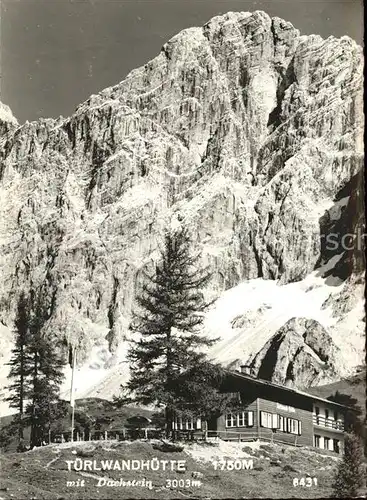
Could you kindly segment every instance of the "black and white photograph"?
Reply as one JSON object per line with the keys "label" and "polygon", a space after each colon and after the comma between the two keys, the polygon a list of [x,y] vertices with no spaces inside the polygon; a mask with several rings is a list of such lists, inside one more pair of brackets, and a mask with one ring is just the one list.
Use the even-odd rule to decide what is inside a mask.
{"label": "black and white photograph", "polygon": [[364,97],[363,6],[362,0],[0,0],[0,500],[166,500],[367,498],[366,414]]}

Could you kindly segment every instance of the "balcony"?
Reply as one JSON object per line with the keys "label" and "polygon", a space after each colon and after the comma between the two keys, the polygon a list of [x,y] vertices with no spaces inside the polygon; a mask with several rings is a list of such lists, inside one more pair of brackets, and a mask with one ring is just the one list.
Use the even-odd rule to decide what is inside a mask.
{"label": "balcony", "polygon": [[331,418],[326,419],[325,416],[319,415],[315,415],[314,413],[313,418],[313,424],[316,425],[331,429],[342,431],[344,431],[344,422],[339,420],[335,420]]}

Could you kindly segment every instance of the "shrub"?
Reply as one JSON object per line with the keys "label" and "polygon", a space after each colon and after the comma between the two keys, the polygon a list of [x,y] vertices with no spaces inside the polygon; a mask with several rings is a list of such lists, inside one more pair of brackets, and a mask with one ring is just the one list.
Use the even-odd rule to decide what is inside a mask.
{"label": "shrub", "polygon": [[357,497],[360,489],[364,485],[363,465],[363,456],[362,445],[360,439],[357,435],[350,433],[345,436],[344,456],[337,469],[333,483],[333,492],[337,498],[350,498]]}

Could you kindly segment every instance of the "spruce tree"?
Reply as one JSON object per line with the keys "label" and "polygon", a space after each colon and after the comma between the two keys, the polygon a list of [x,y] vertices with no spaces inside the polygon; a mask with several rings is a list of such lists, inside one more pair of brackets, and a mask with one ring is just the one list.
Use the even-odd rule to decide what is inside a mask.
{"label": "spruce tree", "polygon": [[342,461],[340,462],[335,475],[333,485],[333,492],[336,498],[351,498],[359,496],[360,489],[364,483],[364,476],[362,467],[363,461],[363,456],[361,442],[359,437],[353,433],[345,434],[344,455]]}
{"label": "spruce tree", "polygon": [[15,320],[15,343],[12,352],[12,356],[9,363],[10,369],[8,377],[12,382],[7,388],[9,389],[11,394],[5,399],[10,403],[10,407],[15,408],[18,412],[14,419],[18,432],[18,450],[23,446],[23,430],[26,425],[25,414],[25,400],[29,395],[30,390],[29,383],[29,375],[31,371],[30,336],[29,326],[30,322],[30,304],[24,292],[21,292],[17,305],[17,312]]}
{"label": "spruce tree", "polygon": [[[64,362],[61,354],[62,348],[49,332],[45,332],[45,326],[50,316],[49,300],[50,294],[44,285],[36,290],[32,289],[27,297],[23,291],[19,297],[15,322],[15,333],[16,337],[11,359],[9,363],[10,367],[9,378],[12,382],[8,387],[10,391],[10,396],[6,398],[11,407],[18,409],[18,414],[12,419],[18,430],[18,450],[24,447],[23,428],[29,424],[31,428],[30,447],[41,445],[47,430],[51,431],[51,423],[65,415],[66,410],[59,404],[59,387],[63,379],[63,368]],[[26,399],[30,402],[25,407]]]}
{"label": "spruce tree", "polygon": [[32,357],[30,402],[27,407],[27,413],[29,417],[31,425],[31,434],[30,443],[31,447],[41,445],[47,430],[51,432],[51,425],[53,420],[60,417],[59,404],[59,387],[64,377],[63,372],[64,361],[61,354],[61,344],[49,334],[51,333],[45,331],[45,326],[49,317],[48,295],[42,286],[38,291],[32,294],[33,302],[33,316],[30,325],[31,338],[30,349]]}
{"label": "spruce tree", "polygon": [[358,400],[350,395],[336,391],[333,395],[327,398],[327,399],[349,407],[345,414],[344,423],[344,428],[346,432],[353,433],[357,435],[361,440],[364,445],[364,455],[367,456],[367,450],[366,427],[362,417],[362,412],[361,408],[358,404]]}
{"label": "spruce tree", "polygon": [[[128,355],[130,361],[131,377],[127,385],[128,390],[133,393],[135,402],[142,404],[154,404],[165,409],[166,432],[169,436],[176,412],[180,410],[184,399],[182,393],[178,389],[178,381],[182,379],[184,371],[192,375],[192,367],[198,368],[207,361],[203,350],[214,342],[201,334],[200,329],[204,318],[203,314],[208,305],[204,300],[202,289],[211,277],[206,270],[200,270],[199,261],[201,255],[192,255],[190,247],[190,239],[186,228],[166,236],[160,262],[156,266],[155,275],[147,277],[147,281],[143,286],[141,295],[136,298],[141,310],[134,315],[131,329],[140,334],[140,339],[133,343]],[[186,379],[187,391],[191,383]]]}
{"label": "spruce tree", "polygon": [[30,403],[27,406],[26,410],[29,417],[31,427],[30,440],[30,447],[39,446],[42,442],[40,427],[38,424],[38,412],[40,407],[38,394],[39,394],[41,385],[39,383],[40,374],[39,371],[39,365],[40,361],[39,348],[42,336],[41,331],[46,320],[44,310],[45,310],[44,299],[41,289],[36,293],[34,290],[31,290],[31,297],[33,312],[30,327],[31,339],[30,348],[32,356],[31,385]]}
{"label": "spruce tree", "polygon": [[48,338],[45,336],[40,335],[37,342],[37,348],[34,352],[34,367],[35,375],[31,394],[32,402],[29,406],[28,411],[32,416],[31,423],[32,428],[31,435],[31,446],[39,446],[43,441],[45,436],[51,432],[52,422],[59,419],[65,415],[67,409],[59,405],[59,388],[64,378],[63,371],[63,360],[58,352],[58,345],[56,339]]}

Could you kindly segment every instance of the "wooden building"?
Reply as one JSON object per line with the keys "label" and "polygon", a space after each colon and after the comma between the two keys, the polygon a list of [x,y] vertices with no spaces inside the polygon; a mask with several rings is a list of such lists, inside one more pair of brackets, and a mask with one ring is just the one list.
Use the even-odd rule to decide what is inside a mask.
{"label": "wooden building", "polygon": [[228,372],[220,390],[226,393],[232,393],[237,402],[235,410],[219,416],[207,422],[198,419],[179,421],[176,430],[187,430],[205,432],[208,437],[218,437],[225,440],[266,440],[286,444],[313,447],[333,453],[342,453],[344,440],[344,420],[347,407],[299,390],[256,378],[244,372]]}

